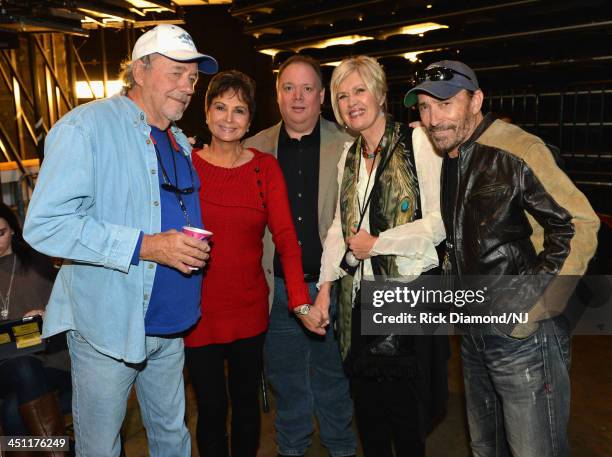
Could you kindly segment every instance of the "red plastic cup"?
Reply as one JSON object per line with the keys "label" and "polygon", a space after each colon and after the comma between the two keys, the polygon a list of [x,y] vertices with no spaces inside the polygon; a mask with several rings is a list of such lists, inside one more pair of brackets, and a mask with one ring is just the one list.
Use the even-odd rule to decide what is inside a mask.
{"label": "red plastic cup", "polygon": [[[212,236],[213,233],[204,229],[188,226],[182,226],[182,232],[187,235],[191,237],[195,238],[199,240],[205,240]],[[197,267],[188,267],[194,271],[200,269]]]}

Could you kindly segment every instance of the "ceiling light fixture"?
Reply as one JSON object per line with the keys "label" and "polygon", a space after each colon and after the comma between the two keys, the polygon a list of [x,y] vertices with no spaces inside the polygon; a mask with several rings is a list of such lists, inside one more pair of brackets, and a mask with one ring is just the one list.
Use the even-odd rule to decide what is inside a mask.
{"label": "ceiling light fixture", "polygon": [[145,13],[163,13],[168,10],[164,9],[166,8],[156,7],[152,7],[150,8],[144,8],[141,10]]}
{"label": "ceiling light fixture", "polygon": [[281,49],[269,48],[265,49],[258,50],[258,52],[273,57],[277,56],[275,55],[282,51]]}
{"label": "ceiling light fixture", "polygon": [[437,23],[431,22],[427,22],[425,23],[421,23],[400,27],[382,35],[383,38],[387,38],[394,35],[419,35],[421,36],[425,33],[433,30],[444,29],[450,28],[449,26]]}
{"label": "ceiling light fixture", "polygon": [[347,35],[345,36],[336,37],[312,43],[302,46],[297,49],[298,51],[303,49],[310,48],[314,48],[321,49],[326,48],[331,46],[342,45],[351,45],[362,41],[371,40],[375,38],[371,36],[355,35]]}
{"label": "ceiling light fixture", "polygon": [[141,11],[136,8],[130,8],[129,10],[134,13],[142,17],[145,17],[146,15],[147,14]]}
{"label": "ceiling light fixture", "polygon": [[435,49],[430,49],[421,51],[411,52],[400,54],[400,56],[412,62],[413,63],[419,62],[421,60],[417,57],[421,54],[441,51],[444,49],[442,48],[437,48]]}
{"label": "ceiling light fixture", "polygon": [[108,18],[114,18],[119,21],[134,22],[136,21],[134,19],[125,15],[109,14],[104,12],[83,8],[77,8],[77,10],[84,15],[93,19],[94,17],[110,19]]}

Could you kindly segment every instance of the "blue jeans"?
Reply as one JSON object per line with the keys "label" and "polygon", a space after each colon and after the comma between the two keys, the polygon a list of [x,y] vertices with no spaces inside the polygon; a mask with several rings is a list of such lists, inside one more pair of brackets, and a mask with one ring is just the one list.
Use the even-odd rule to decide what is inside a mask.
{"label": "blue jeans", "polygon": [[[319,423],[321,441],[333,457],[341,457],[356,454],[356,440],[351,427],[353,408],[349,390],[349,383],[344,373],[339,351],[331,324],[325,337],[314,335],[304,328],[296,317],[288,310],[287,297],[284,280],[276,277],[273,303],[270,318],[270,324],[265,344],[265,363],[267,377],[275,393],[276,407],[275,427],[278,452],[284,455],[303,455],[309,447],[313,430],[313,412]],[[317,292],[315,283],[308,283],[311,296],[315,297]],[[335,311],[335,301],[332,292],[331,317]]]}
{"label": "blue jeans", "polygon": [[162,457],[191,457],[190,437],[184,421],[185,401],[182,369],[184,361],[183,340],[179,338],[146,337],[147,359],[139,365],[128,364],[97,352],[77,331],[68,331],[68,344],[71,358],[73,389],[73,418],[77,456],[115,457],[120,455],[119,432],[125,416],[128,397],[133,384],[135,384],[142,418],[147,432],[149,455]]}
{"label": "blue jeans", "polygon": [[565,457],[570,455],[567,431],[570,407],[570,383],[569,374],[571,342],[567,329],[561,322],[554,319],[542,322],[539,329],[527,339],[514,339],[494,329],[484,334],[474,331],[462,337],[462,355],[468,419],[473,455],[477,457]]}

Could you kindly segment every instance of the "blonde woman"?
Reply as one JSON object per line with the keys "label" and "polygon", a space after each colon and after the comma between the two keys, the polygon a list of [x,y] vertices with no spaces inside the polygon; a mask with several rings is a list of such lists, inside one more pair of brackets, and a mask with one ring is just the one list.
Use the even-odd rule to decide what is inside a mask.
{"label": "blonde woman", "polygon": [[[445,238],[440,214],[439,195],[441,158],[435,154],[423,130],[414,130],[393,121],[386,115],[386,77],[380,65],[371,57],[360,56],[346,59],[334,70],[330,86],[333,110],[338,122],[358,134],[356,141],[346,146],[338,166],[339,199],[334,220],[325,241],[320,278],[320,290],[315,305],[327,310],[332,282],[342,278],[338,325],[340,348],[351,385],[358,428],[366,457],[392,457],[392,446],[398,456],[423,456],[425,451],[425,435],[437,409],[430,399],[434,398],[444,404],[446,396],[446,363],[448,352],[447,340],[435,340],[431,337],[389,336],[361,336],[358,315],[359,282],[363,276],[377,275],[387,278],[414,276],[434,271],[438,265],[436,246]],[[432,376],[441,381],[440,389],[434,389]],[[428,354],[439,349],[440,356],[432,359]]]}

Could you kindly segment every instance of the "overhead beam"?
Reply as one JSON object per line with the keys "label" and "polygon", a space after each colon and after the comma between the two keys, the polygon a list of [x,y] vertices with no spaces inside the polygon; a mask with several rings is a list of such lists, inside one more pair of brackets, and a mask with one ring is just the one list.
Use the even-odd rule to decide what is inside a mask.
{"label": "overhead beam", "polygon": [[[521,38],[526,38],[543,35],[566,32],[576,32],[600,29],[612,26],[612,19],[607,21],[593,22],[556,27],[544,28],[486,36],[447,41],[429,42],[413,46],[405,46],[382,49],[378,51],[374,50],[368,54],[374,57],[387,57],[410,52],[416,52],[428,50],[434,48],[449,48],[475,44],[493,42]],[[332,62],[338,60],[338,55],[327,57],[323,57],[319,59],[321,63]]]}
{"label": "overhead beam", "polygon": [[230,9],[230,13],[234,16],[238,16],[247,15],[257,11],[262,8],[267,8],[275,5],[282,2],[282,0],[266,0],[268,1],[263,1],[240,8],[234,8]]}
{"label": "overhead beam", "polygon": [[323,8],[315,10],[310,9],[311,12],[294,15],[292,14],[290,17],[274,18],[270,20],[260,21],[256,24],[252,25],[247,25],[244,29],[244,33],[251,33],[259,31],[269,27],[274,27],[291,23],[297,21],[308,19],[312,19],[330,14],[333,14],[356,9],[365,6],[386,2],[388,0],[367,0],[363,1],[356,1],[352,3],[334,7],[332,8]]}
{"label": "overhead beam", "polygon": [[4,29],[13,32],[33,32],[37,33],[58,32],[87,37],[88,33],[82,30],[80,23],[76,22],[71,25],[70,23],[54,20],[50,17],[33,17],[12,15],[2,17],[3,22],[0,25],[0,29]]}
{"label": "overhead beam", "polygon": [[[505,71],[519,69],[524,69],[526,72],[530,70],[547,67],[549,68],[554,66],[583,65],[593,63],[603,63],[610,62],[612,65],[612,55],[601,55],[582,58],[568,58],[557,60],[542,61],[522,62],[512,62],[501,65],[493,65],[473,66],[473,70],[479,74],[485,72]],[[387,83],[392,84],[411,82],[412,74],[402,75],[387,75]]]}
{"label": "overhead beam", "polygon": [[[387,21],[383,24],[366,25],[366,24],[346,30],[333,30],[327,33],[318,33],[316,37],[306,37],[294,39],[267,40],[256,45],[256,49],[291,47],[304,47],[304,44],[347,34],[366,34],[369,32],[378,32],[382,28],[387,29],[391,29],[424,22],[436,22],[454,18],[487,12],[491,13],[520,6],[528,7],[543,2],[543,0],[520,0],[504,3],[468,9],[463,9],[430,16],[429,15],[408,20],[404,19],[399,19],[392,21]],[[286,33],[281,36],[287,36]]]}
{"label": "overhead beam", "polygon": [[117,17],[124,20],[133,21],[135,20],[135,15],[129,9],[126,2],[126,6],[122,7],[116,7],[100,2],[94,2],[78,0],[74,4],[73,9],[83,10],[87,10],[105,15]]}
{"label": "overhead beam", "polygon": [[171,12],[176,14],[177,10],[176,6],[174,5],[172,1],[166,0],[146,0],[150,3],[151,3],[156,6],[164,8],[170,11]]}

